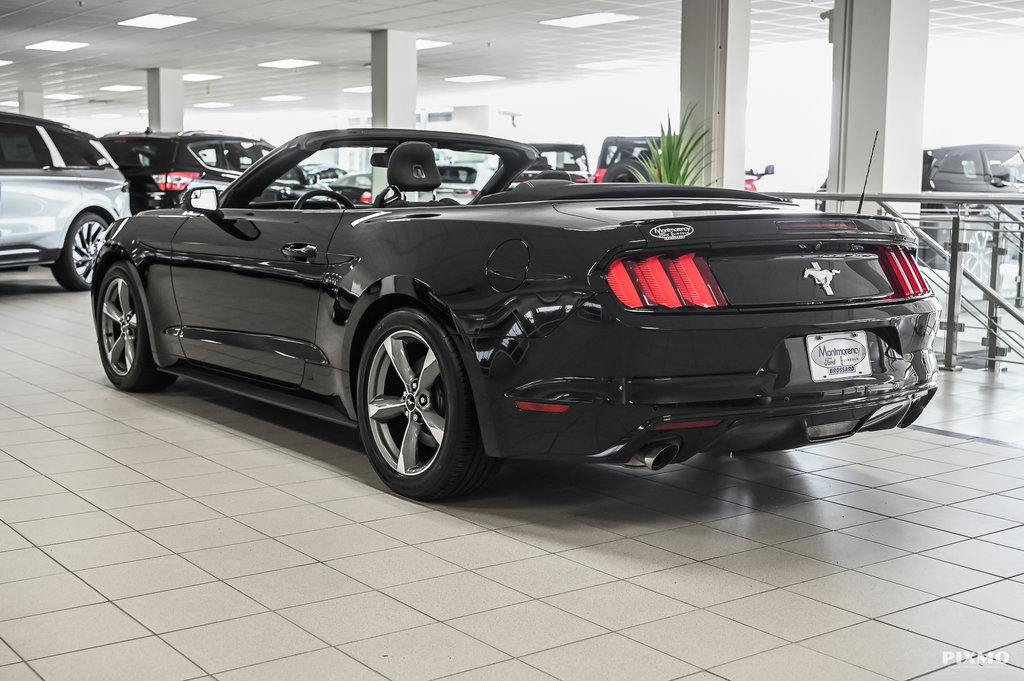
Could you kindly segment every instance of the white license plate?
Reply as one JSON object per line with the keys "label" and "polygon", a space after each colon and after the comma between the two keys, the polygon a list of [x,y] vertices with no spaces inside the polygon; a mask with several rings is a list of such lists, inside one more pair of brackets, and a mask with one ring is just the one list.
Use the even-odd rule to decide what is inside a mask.
{"label": "white license plate", "polygon": [[862,331],[809,335],[805,338],[811,377],[813,381],[820,382],[847,379],[856,376],[871,375],[871,370],[866,338],[866,333]]}

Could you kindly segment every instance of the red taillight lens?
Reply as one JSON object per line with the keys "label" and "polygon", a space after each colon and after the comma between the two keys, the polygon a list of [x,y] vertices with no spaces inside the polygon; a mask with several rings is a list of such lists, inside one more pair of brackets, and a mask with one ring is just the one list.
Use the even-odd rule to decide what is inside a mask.
{"label": "red taillight lens", "polygon": [[180,191],[185,190],[189,183],[199,177],[199,172],[173,171],[165,174],[154,174],[153,178],[158,187],[162,191]]}
{"label": "red taillight lens", "polygon": [[899,246],[879,247],[877,250],[879,261],[895,293],[888,298],[909,298],[919,296],[928,292],[928,288],[913,257],[905,247]]}
{"label": "red taillight lens", "polygon": [[652,256],[644,258],[619,258],[611,264],[606,274],[609,286],[614,294],[627,308],[651,307],[678,308],[713,308],[726,306],[727,302],[705,259],[692,253],[678,256]]}
{"label": "red taillight lens", "polygon": [[600,168],[595,171],[592,182],[597,183],[602,182],[607,170],[604,168]]}
{"label": "red taillight lens", "polygon": [[360,197],[360,202],[363,203],[368,204],[373,202],[373,197],[371,191],[364,191]]}

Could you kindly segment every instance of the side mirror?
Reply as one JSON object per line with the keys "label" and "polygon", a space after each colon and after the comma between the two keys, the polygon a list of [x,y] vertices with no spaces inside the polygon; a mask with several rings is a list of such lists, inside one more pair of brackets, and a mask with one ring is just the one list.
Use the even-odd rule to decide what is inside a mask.
{"label": "side mirror", "polygon": [[775,172],[775,166],[772,164],[768,165],[766,165],[764,171],[761,175],[773,175]]}
{"label": "side mirror", "polygon": [[220,219],[223,215],[218,208],[219,193],[217,188],[210,186],[197,186],[186,191],[181,200],[182,207],[187,211],[196,212],[212,219]]}

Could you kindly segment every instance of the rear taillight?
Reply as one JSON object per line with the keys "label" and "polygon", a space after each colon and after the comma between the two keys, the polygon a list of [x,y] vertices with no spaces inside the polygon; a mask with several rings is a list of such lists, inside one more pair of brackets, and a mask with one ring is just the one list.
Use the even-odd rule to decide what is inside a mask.
{"label": "rear taillight", "polygon": [[373,198],[371,191],[364,191],[360,197],[360,202],[366,204],[373,203]]}
{"label": "rear taillight", "polygon": [[153,175],[153,179],[161,191],[182,191],[187,188],[189,183],[199,177],[199,172],[177,171],[172,171],[168,173]]}
{"label": "rear taillight", "polygon": [[598,183],[602,182],[607,170],[608,169],[602,168],[598,168],[595,172],[593,176],[593,183]]}
{"label": "rear taillight", "polygon": [[621,258],[614,261],[605,275],[613,294],[628,308],[654,307],[669,308],[718,308],[728,304],[704,257],[689,253],[677,256],[667,256],[661,255],[642,258]]}
{"label": "rear taillight", "polygon": [[887,246],[876,249],[880,263],[893,289],[893,295],[888,297],[894,299],[915,297],[928,293],[928,288],[915,261],[913,256],[904,246]]}

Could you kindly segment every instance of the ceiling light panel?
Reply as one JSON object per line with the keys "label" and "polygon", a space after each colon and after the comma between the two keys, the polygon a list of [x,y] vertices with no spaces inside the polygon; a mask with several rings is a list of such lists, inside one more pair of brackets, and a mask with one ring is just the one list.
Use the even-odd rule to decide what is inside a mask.
{"label": "ceiling light panel", "polygon": [[0,106],[5,107],[19,107],[19,103],[17,101],[9,100],[7,101],[0,101]]}
{"label": "ceiling light panel", "polygon": [[61,93],[55,93],[53,94],[44,95],[44,99],[59,101],[69,101],[81,99],[84,97],[81,95]]}
{"label": "ceiling light panel", "polygon": [[613,23],[637,20],[639,17],[632,15],[600,12],[539,21],[540,24],[570,28],[581,28]]}
{"label": "ceiling light panel", "polygon": [[269,96],[265,96],[260,98],[262,101],[275,102],[287,102],[298,101],[304,99],[302,96],[294,95],[273,95]]}
{"label": "ceiling light panel", "polygon": [[448,46],[452,44],[451,42],[437,41],[425,39],[417,39],[415,45],[417,50],[424,50],[438,48]]}
{"label": "ceiling light panel", "polygon": [[232,104],[223,102],[202,102],[194,105],[193,104],[194,108],[215,109],[228,108],[233,106]]}
{"label": "ceiling light panel", "polygon": [[444,78],[444,80],[448,82],[465,83],[475,83],[495,81],[504,79],[504,77],[491,75],[478,74],[474,75]]}
{"label": "ceiling light panel", "polygon": [[98,88],[102,91],[115,92],[130,92],[142,90],[142,86],[124,85],[111,85]]}
{"label": "ceiling light panel", "polygon": [[274,61],[259,63],[258,66],[266,68],[289,69],[293,69],[317,65],[321,62],[316,61],[297,59],[283,59]]}
{"label": "ceiling light panel", "polygon": [[358,93],[363,94],[372,92],[372,86],[360,86],[356,87],[344,88],[341,91],[349,93]]}
{"label": "ceiling light panel", "polygon": [[118,25],[125,26],[152,29],[163,29],[191,22],[196,21],[196,17],[181,16],[175,15],[153,13],[118,22]]}
{"label": "ceiling light panel", "polygon": [[0,59],[0,67],[6,66],[12,64],[13,62],[9,60],[4,60]]}
{"label": "ceiling light panel", "polygon": [[25,46],[25,49],[59,52],[64,52],[89,46],[89,43],[68,41],[50,40],[32,44]]}
{"label": "ceiling light panel", "polygon": [[201,82],[219,79],[223,76],[210,74],[192,73],[188,73],[182,75],[182,80],[188,82]]}

